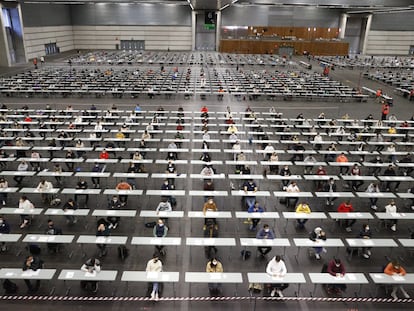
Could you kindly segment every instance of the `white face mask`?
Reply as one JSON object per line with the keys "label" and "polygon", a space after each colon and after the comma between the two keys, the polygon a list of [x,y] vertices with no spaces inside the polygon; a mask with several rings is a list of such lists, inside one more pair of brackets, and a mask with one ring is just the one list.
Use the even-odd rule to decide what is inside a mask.
{"label": "white face mask", "polygon": [[266,229],[264,230],[266,233],[270,231],[269,229]]}

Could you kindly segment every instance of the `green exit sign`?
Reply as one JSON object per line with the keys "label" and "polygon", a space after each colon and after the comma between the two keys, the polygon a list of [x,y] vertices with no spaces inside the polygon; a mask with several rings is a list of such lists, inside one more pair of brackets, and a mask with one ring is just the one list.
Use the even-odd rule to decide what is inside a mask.
{"label": "green exit sign", "polygon": [[215,28],[215,24],[204,24],[204,28],[207,30],[214,30]]}

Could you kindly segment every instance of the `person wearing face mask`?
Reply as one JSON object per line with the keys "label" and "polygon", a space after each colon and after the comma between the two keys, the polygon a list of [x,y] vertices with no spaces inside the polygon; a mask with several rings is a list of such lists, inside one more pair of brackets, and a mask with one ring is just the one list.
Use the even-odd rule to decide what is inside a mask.
{"label": "person wearing face mask", "polygon": [[[273,239],[275,238],[275,234],[273,230],[270,228],[268,224],[264,224],[262,228],[257,232],[256,237],[258,239]],[[258,250],[261,256],[264,257],[273,249],[270,247],[258,247]]]}
{"label": "person wearing face mask", "polygon": [[[69,198],[67,202],[63,205],[63,211],[65,212],[69,210],[75,210],[79,207],[78,206],[75,200],[71,198]],[[77,223],[77,219],[76,216],[70,214],[66,214],[65,216],[67,220],[66,222],[69,224],[73,224]]]}
{"label": "person wearing face mask", "polygon": [[[159,255],[156,253],[154,253],[152,259],[150,259],[147,263],[146,268],[146,272],[162,272],[162,270],[163,266],[161,260],[159,260]],[[152,301],[153,300],[158,300],[159,298],[159,284],[158,282],[154,282],[153,284],[152,282],[152,290],[150,296]]]}
{"label": "person wearing face mask", "polygon": [[[33,204],[26,196],[22,196],[19,201],[19,209],[27,210],[34,209],[34,205]],[[30,216],[26,214],[22,214],[20,215],[21,221],[20,228],[22,229],[29,225],[30,223]]]}
{"label": "person wearing face mask", "polygon": [[[119,199],[115,194],[109,202],[108,206],[108,210],[120,210],[122,205],[120,200]],[[109,216],[108,215],[107,220],[109,223],[108,229],[116,229],[119,224],[120,218],[121,217]]]}
{"label": "person wearing face mask", "polygon": [[[95,163],[93,169],[92,167],[92,172],[95,173],[100,173],[104,172],[105,168],[105,165],[102,165],[98,163]],[[95,189],[100,187],[100,177],[93,177],[91,178]]]}
{"label": "person wearing face mask", "polygon": [[[214,257],[207,263],[206,268],[206,272],[209,273],[223,273],[223,267],[221,262],[217,260],[218,259]],[[209,292],[211,297],[216,297],[220,296],[222,290],[221,289],[222,286],[221,283],[208,283]]]}
{"label": "person wearing face mask", "polygon": [[[7,192],[2,192],[4,191],[0,192],[0,200],[3,206],[7,205],[6,204],[7,198]],[[0,189],[8,188],[9,187],[8,182],[5,178],[1,177],[0,180]]]}
{"label": "person wearing face mask", "polygon": [[[326,184],[324,185],[323,190],[325,192],[336,192],[337,187],[333,178],[330,178]],[[326,205],[329,206],[333,206],[334,204],[335,197],[328,197],[326,200]]]}
{"label": "person wearing face mask", "polygon": [[[101,267],[100,262],[97,258],[90,258],[83,265],[82,264],[81,271],[88,273],[93,274],[99,273],[101,271]],[[81,281],[81,288],[87,290],[88,290],[93,293],[96,293],[98,290],[98,282],[96,281]]]}
{"label": "person wearing face mask", "polygon": [[[167,227],[162,219],[158,219],[157,224],[154,226],[153,231],[153,236],[156,237],[160,238],[161,237],[166,237],[168,232],[168,227]],[[160,255],[165,256],[166,252],[163,245],[159,245],[155,246],[155,247],[157,251],[158,251]]]}
{"label": "person wearing face mask", "polygon": [[[62,234],[62,230],[54,225],[54,223],[50,218],[48,221],[48,225],[45,231],[45,234],[50,235],[60,235]],[[47,247],[49,252],[52,253],[57,253],[59,250],[60,244],[58,243],[47,243]]]}
{"label": "person wearing face mask", "polygon": [[[276,278],[285,276],[287,272],[287,270],[286,266],[284,262],[281,258],[281,256],[277,255],[272,258],[268,263],[266,269],[266,273],[272,277]],[[270,296],[273,297],[277,293],[279,297],[283,297],[282,291],[288,287],[290,285],[286,284],[282,284],[284,283],[279,284],[275,283],[277,284],[271,284],[272,292],[271,290]]]}
{"label": "person wearing face mask", "polygon": [[[397,213],[397,208],[394,200],[391,200],[389,204],[385,206],[385,212],[391,214]],[[394,233],[397,229],[397,219],[392,219],[391,222],[391,226],[390,228]]]}
{"label": "person wearing face mask", "polygon": [[[372,235],[372,233],[368,224],[363,224],[363,225],[360,232],[359,233],[359,237],[363,239],[371,239]],[[369,259],[371,255],[370,247],[363,247],[362,250],[362,254],[364,258]]]}
{"label": "person wearing face mask", "polygon": [[[10,226],[6,220],[5,220],[3,216],[0,216],[0,235],[7,234],[11,233],[10,232]],[[0,250],[3,252],[7,250],[5,242],[1,242],[0,244],[1,246]]]}
{"label": "person wearing face mask", "polygon": [[[346,272],[345,267],[341,260],[337,258],[333,258],[329,263],[327,268],[327,272],[331,275],[339,278],[344,277],[344,276]],[[344,284],[330,284],[328,288],[328,293],[333,294],[338,294],[342,291],[346,289],[346,285]]]}
{"label": "person wearing face mask", "polygon": [[[37,270],[42,268],[43,266],[43,261],[38,257],[33,255],[29,255],[25,260],[23,266],[23,271],[31,270],[33,271],[37,271]],[[36,280],[35,285],[32,284],[31,280],[27,279],[24,280],[28,288],[29,293],[31,293],[35,292],[39,289],[40,285],[40,280]]]}
{"label": "person wearing face mask", "polygon": [[[217,212],[218,210],[218,209],[212,197],[209,197],[207,201],[207,202],[204,203],[203,209],[203,213],[205,216],[208,211],[214,212]],[[208,220],[210,219],[215,223],[216,223],[216,219],[214,218],[205,218],[204,224],[206,225]]]}

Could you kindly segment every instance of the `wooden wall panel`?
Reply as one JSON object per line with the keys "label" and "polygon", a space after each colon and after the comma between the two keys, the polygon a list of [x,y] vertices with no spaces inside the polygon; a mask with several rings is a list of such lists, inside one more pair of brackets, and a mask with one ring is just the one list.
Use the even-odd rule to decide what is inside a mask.
{"label": "wooden wall panel", "polygon": [[339,55],[344,56],[348,54],[349,45],[347,42],[315,41],[285,41],[277,40],[273,41],[267,40],[220,40],[220,52],[226,53],[259,54],[273,54],[279,47],[286,46],[293,46],[297,55],[302,55],[304,51],[307,51],[314,55]]}

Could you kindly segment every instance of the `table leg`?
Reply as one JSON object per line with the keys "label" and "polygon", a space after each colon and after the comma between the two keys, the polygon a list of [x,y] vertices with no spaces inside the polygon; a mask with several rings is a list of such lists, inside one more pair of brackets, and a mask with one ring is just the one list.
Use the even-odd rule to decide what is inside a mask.
{"label": "table leg", "polygon": [[296,256],[295,254],[295,259],[298,264],[298,259],[300,251],[300,247],[298,247],[298,250]]}

